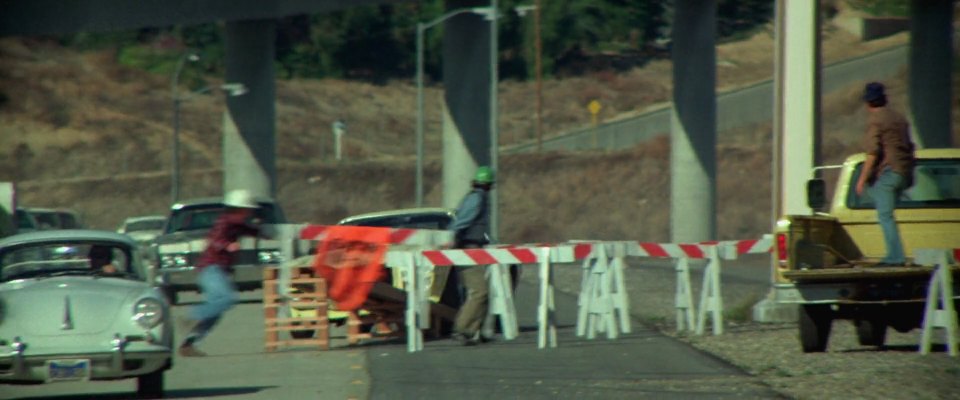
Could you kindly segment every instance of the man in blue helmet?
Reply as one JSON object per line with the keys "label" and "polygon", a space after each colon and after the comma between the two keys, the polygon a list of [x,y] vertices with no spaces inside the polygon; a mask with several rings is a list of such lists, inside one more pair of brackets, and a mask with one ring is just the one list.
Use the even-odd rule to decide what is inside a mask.
{"label": "man in blue helmet", "polygon": [[[494,183],[494,172],[489,166],[479,166],[472,183],[472,190],[464,197],[456,211],[455,218],[447,228],[454,232],[456,248],[479,248],[489,243],[489,227],[490,223],[489,202],[489,193]],[[467,293],[466,301],[458,311],[454,324],[453,338],[465,345],[474,345],[483,341],[480,331],[488,311],[488,286],[485,266],[467,266],[465,267],[456,267],[460,274],[461,281],[466,289]]]}

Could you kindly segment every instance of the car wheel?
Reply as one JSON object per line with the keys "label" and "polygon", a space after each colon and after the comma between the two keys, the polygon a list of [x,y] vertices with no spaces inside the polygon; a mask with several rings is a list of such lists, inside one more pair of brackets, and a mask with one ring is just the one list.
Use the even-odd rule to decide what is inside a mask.
{"label": "car wheel", "polygon": [[799,316],[799,334],[803,352],[807,353],[816,352],[823,352],[826,350],[830,333],[832,327],[833,313],[829,305],[817,304],[809,304],[805,305],[800,305]]}
{"label": "car wheel", "polygon": [[137,394],[139,398],[159,398],[163,397],[163,390],[164,372],[162,369],[151,373],[137,377]]}

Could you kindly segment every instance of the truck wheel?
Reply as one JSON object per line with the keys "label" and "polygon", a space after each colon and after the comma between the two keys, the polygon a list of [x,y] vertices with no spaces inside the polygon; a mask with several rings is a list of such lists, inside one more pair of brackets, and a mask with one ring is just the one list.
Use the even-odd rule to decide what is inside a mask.
{"label": "truck wheel", "polygon": [[161,369],[145,375],[137,376],[137,397],[147,399],[163,398],[164,371]]}
{"label": "truck wheel", "polygon": [[832,325],[833,313],[829,305],[815,304],[811,305],[800,305],[799,316],[799,327],[800,339],[803,352],[807,353],[816,352],[823,352],[826,350],[829,336]]}
{"label": "truck wheel", "polygon": [[291,330],[290,333],[291,337],[295,339],[310,339],[314,337],[315,331],[313,330]]}
{"label": "truck wheel", "polygon": [[887,329],[887,322],[874,317],[874,319],[856,320],[855,322],[859,343],[864,346],[884,346]]}

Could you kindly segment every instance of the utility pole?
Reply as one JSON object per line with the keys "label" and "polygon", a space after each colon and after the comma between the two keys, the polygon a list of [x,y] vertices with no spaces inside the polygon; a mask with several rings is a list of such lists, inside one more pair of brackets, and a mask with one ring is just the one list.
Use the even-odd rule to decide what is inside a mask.
{"label": "utility pole", "polygon": [[535,38],[535,66],[536,88],[536,123],[537,151],[540,152],[542,148],[542,136],[543,132],[542,121],[542,110],[543,106],[542,91],[542,48],[541,25],[541,0],[535,0],[534,12]]}

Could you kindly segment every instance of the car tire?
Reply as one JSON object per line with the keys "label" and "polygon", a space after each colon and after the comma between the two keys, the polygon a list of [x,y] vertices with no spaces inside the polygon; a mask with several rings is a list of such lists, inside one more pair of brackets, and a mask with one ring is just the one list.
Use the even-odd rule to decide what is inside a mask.
{"label": "car tire", "polygon": [[137,395],[139,398],[148,399],[163,398],[164,372],[162,369],[148,374],[137,377]]}
{"label": "car tire", "polygon": [[803,353],[824,352],[827,347],[833,319],[833,311],[829,305],[819,304],[808,304],[799,306],[799,335]]}

